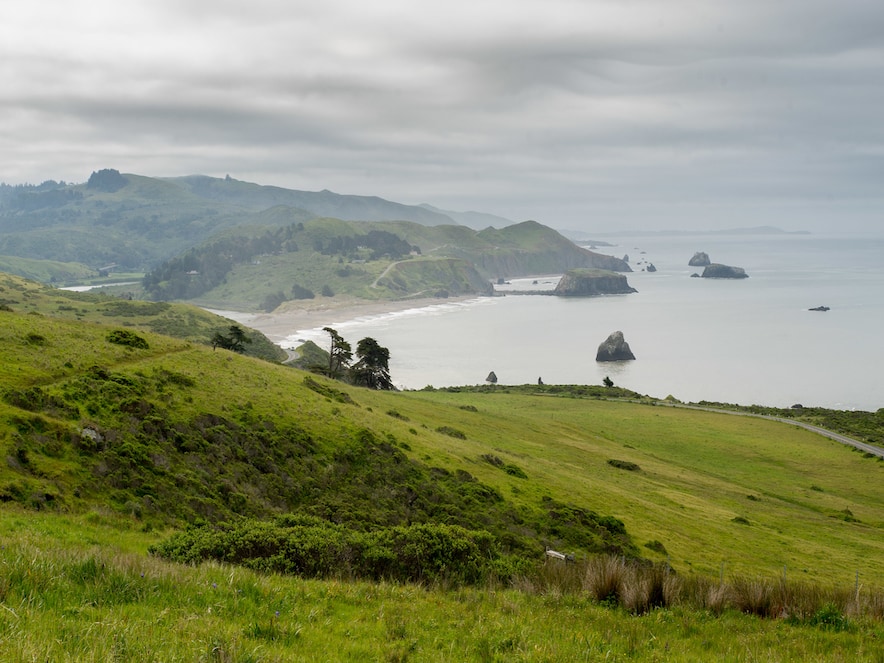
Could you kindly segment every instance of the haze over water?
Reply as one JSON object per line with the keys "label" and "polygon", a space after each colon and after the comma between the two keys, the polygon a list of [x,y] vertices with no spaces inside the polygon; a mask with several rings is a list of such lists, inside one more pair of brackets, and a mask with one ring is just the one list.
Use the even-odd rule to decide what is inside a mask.
{"label": "haze over water", "polygon": [[[539,377],[547,384],[600,384],[607,375],[618,385],[659,398],[671,395],[686,402],[703,400],[788,407],[794,404],[874,411],[884,406],[884,383],[878,373],[884,365],[884,345],[880,341],[884,315],[884,237],[800,235],[721,236],[717,235],[646,236],[603,239],[617,246],[597,250],[620,257],[627,253],[634,271],[626,276],[637,294],[588,298],[512,295],[451,303],[333,324],[355,346],[357,340],[369,335],[391,350],[391,373],[397,387],[413,389],[483,383],[490,370],[495,372],[501,384],[537,383]],[[690,274],[703,270],[686,265],[695,251],[707,251],[712,261],[745,268],[750,278],[739,280],[691,279]],[[596,363],[596,347],[616,329],[622,331],[638,360],[629,362]],[[535,279],[513,279],[511,288],[553,288],[559,274]],[[325,347],[329,337],[320,330],[300,330],[287,340],[310,339]],[[822,305],[832,308],[827,313],[807,310]],[[652,262],[658,272],[640,271]]]}

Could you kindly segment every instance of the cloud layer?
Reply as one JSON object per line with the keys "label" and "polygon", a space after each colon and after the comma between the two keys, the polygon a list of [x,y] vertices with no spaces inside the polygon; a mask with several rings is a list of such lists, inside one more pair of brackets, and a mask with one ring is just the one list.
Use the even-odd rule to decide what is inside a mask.
{"label": "cloud layer", "polygon": [[84,181],[92,170],[107,167],[148,175],[221,174],[294,188],[364,194],[460,210],[477,209],[520,220],[530,218],[562,228],[696,228],[769,223],[788,228],[862,229],[880,216],[884,175],[884,125],[879,118],[884,95],[884,4],[864,0],[704,1],[591,0],[406,2],[177,0],[73,3],[52,0],[5,9],[0,34],[0,182]]}

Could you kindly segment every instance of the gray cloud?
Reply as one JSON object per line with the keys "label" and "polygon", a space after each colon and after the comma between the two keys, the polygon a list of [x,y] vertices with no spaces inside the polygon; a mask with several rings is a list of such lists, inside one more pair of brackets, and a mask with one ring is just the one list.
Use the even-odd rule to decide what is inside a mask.
{"label": "gray cloud", "polygon": [[558,227],[701,227],[710,223],[755,225],[768,222],[791,228],[864,227],[881,207],[882,125],[878,117],[884,94],[884,5],[867,1],[739,2],[564,0],[519,3],[483,0],[428,3],[340,0],[322,2],[185,0],[129,3],[91,2],[89,11],[58,0],[8,9],[0,30],[0,180],[14,182],[62,179],[82,182],[94,168],[111,167],[149,175],[222,174],[284,186],[378,195],[399,201],[492,212],[516,219],[534,218]]}

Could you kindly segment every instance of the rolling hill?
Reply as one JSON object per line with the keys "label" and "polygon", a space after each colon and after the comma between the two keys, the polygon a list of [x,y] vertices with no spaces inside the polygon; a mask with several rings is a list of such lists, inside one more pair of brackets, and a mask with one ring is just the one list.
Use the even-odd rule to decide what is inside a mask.
{"label": "rolling hill", "polygon": [[[81,511],[100,507],[165,524],[302,511],[338,522],[385,524],[441,521],[489,530],[518,555],[548,546],[579,553],[613,548],[665,559],[682,572],[716,573],[724,563],[730,569],[773,572],[785,566],[809,577],[845,581],[859,571],[864,578],[879,577],[883,570],[884,482],[879,481],[884,463],[802,429],[774,422],[656,406],[653,399],[601,387],[536,386],[387,393],[355,388],[283,366],[147,331],[138,331],[148,348],[109,341],[112,330],[134,330],[129,309],[97,304],[94,315],[106,324],[78,320],[65,306],[31,306],[30,301],[55,302],[38,286],[22,291],[9,276],[2,286],[7,310],[0,311],[3,363],[0,421],[7,463],[0,472],[3,500],[41,508]],[[625,396],[641,402],[600,401],[601,396]]]}
{"label": "rolling hill", "polygon": [[424,226],[410,222],[356,222],[333,219],[315,219],[279,225],[292,214],[291,208],[275,207],[258,215],[259,225],[235,228],[157,267],[144,278],[146,296],[160,300],[183,299],[218,308],[271,311],[286,300],[342,296],[373,300],[492,294],[492,282],[513,277],[561,272],[574,267],[591,267],[630,272],[629,265],[619,259],[581,249],[551,229],[532,221],[478,232],[461,225]]}
{"label": "rolling hill", "polygon": [[198,300],[220,307],[270,310],[287,299],[341,294],[368,299],[491,293],[490,281],[533,274],[560,273],[577,266],[631,271],[624,261],[580,248],[553,230],[532,221],[517,224],[472,212],[464,218],[472,222],[500,220],[507,227],[475,231],[430,206],[409,206],[375,197],[339,195],[328,191],[307,192],[210,177],[151,178],[107,169],[95,172],[84,185],[49,181],[38,186],[0,187],[0,257],[0,263],[13,272],[54,282],[85,280],[89,272],[150,272],[143,285],[150,298]]}
{"label": "rolling hill", "polygon": [[[787,423],[674,407],[639,394],[597,386],[533,385],[390,392],[361,389],[285,366],[151,331],[150,321],[170,311],[184,321],[192,307],[75,295],[4,275],[0,287],[0,541],[0,646],[9,660],[522,660],[833,660],[880,661],[884,557],[884,462]],[[881,423],[874,413],[861,413],[859,429],[880,436]],[[575,556],[575,563],[545,557],[545,548]],[[855,413],[839,412],[832,418],[849,430]]]}

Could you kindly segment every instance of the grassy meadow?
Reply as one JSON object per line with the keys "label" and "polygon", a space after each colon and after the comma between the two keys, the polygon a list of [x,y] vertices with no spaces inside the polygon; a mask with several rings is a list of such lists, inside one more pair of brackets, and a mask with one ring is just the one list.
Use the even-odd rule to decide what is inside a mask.
{"label": "grassy meadow", "polygon": [[[277,364],[128,325],[130,319],[5,280],[6,310],[0,311],[0,626],[0,658],[4,661],[596,661],[884,661],[884,462],[787,423],[670,407],[605,387],[510,387],[384,392],[360,389]],[[439,576],[432,582],[373,581],[332,573],[317,577],[283,576],[225,562],[225,551],[198,565],[176,564],[148,551],[176,534],[223,523],[271,519],[293,511],[365,534],[380,528],[435,523],[490,531],[503,553],[523,560],[516,573],[468,585]],[[544,558],[546,546],[574,557],[574,563]],[[136,334],[145,344],[119,344],[120,329]]]}
{"label": "grassy meadow", "polygon": [[450,588],[349,580],[315,580],[264,574],[212,562],[194,568],[170,563],[145,555],[148,542],[157,540],[161,533],[144,533],[137,523],[90,513],[78,517],[28,513],[12,508],[0,521],[0,647],[4,661],[409,661],[879,661],[884,660],[884,629],[880,616],[804,622],[762,618],[732,610],[716,613],[677,604],[638,615],[599,602],[586,592],[564,591],[553,584],[544,588],[495,586]]}
{"label": "grassy meadow", "polygon": [[[565,494],[621,519],[640,545],[653,541],[662,542],[667,553],[655,553],[682,571],[710,574],[741,572],[785,573],[824,582],[854,582],[857,570],[868,582],[884,572],[884,480],[884,463],[792,425],[660,406],[518,394],[411,392],[394,397],[417,407],[398,406],[400,413],[419,415],[421,401],[445,402],[456,408],[471,404],[479,410],[458,422],[468,440],[449,442],[445,451],[473,464],[489,445],[498,455],[525,468],[532,480],[531,484],[508,478],[506,491]],[[638,471],[619,470],[607,462],[618,459],[638,465]]]}

